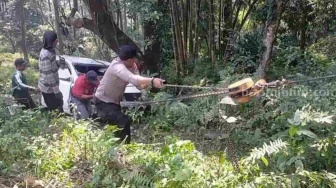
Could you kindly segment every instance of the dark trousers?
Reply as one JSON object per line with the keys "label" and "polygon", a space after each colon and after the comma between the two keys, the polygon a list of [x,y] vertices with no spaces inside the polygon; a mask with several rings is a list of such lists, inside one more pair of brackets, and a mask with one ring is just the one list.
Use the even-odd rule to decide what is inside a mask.
{"label": "dark trousers", "polygon": [[42,94],[43,98],[46,104],[49,111],[52,111],[57,110],[61,113],[65,112],[63,110],[63,99],[61,98],[56,97],[56,95],[52,93],[53,94],[43,93]]}
{"label": "dark trousers", "polygon": [[20,104],[24,105],[26,107],[22,108],[25,110],[28,109],[32,109],[36,108],[36,106],[32,98],[29,96],[30,97],[22,98],[15,98],[16,101]]}
{"label": "dark trousers", "polygon": [[98,116],[102,122],[111,124],[116,125],[122,130],[116,132],[116,136],[120,138],[122,142],[126,137],[125,144],[129,144],[131,140],[131,135],[130,126],[132,122],[130,118],[122,113],[120,105],[119,105],[112,103],[106,103],[96,98],[94,99],[97,110]]}

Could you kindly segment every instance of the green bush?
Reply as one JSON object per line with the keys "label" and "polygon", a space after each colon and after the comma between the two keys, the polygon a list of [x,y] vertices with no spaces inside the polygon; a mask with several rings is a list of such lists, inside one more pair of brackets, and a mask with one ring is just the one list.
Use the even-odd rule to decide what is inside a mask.
{"label": "green bush", "polygon": [[318,41],[309,47],[309,49],[316,53],[322,54],[328,58],[331,59],[335,59],[336,55],[336,35],[330,35],[326,37],[318,40]]}
{"label": "green bush", "polygon": [[235,68],[235,72],[240,73],[252,73],[256,71],[259,64],[258,63],[260,60],[260,56],[262,52],[263,47],[262,38],[263,40],[262,31],[260,30],[253,30],[255,31],[244,33],[245,34],[240,34],[237,39],[237,43],[234,46],[234,54],[231,58],[230,60],[230,64]]}
{"label": "green bush", "polygon": [[278,79],[282,76],[293,75],[299,73],[308,76],[314,76],[323,75],[330,65],[331,61],[322,56],[318,54],[313,53],[309,51],[302,52],[299,48],[295,47],[290,47],[283,49],[279,49],[276,56],[272,60],[269,75],[271,75],[273,79]]}

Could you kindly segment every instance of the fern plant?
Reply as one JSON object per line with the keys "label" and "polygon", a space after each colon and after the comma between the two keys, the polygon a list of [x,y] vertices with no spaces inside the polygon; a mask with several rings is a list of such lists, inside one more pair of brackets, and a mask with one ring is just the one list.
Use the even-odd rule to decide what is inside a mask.
{"label": "fern plant", "polygon": [[287,148],[287,142],[284,142],[280,139],[278,139],[273,142],[271,141],[268,145],[265,143],[264,143],[262,148],[254,148],[248,157],[241,162],[244,164],[254,164],[257,158],[258,159],[262,159],[265,164],[268,165],[268,162],[264,155],[268,154],[269,157],[272,153],[273,154],[280,152],[282,150]]}
{"label": "fern plant", "polygon": [[155,187],[155,185],[153,179],[149,177],[138,171],[134,171],[132,172],[126,172],[127,174],[127,176],[123,177],[127,180],[128,180],[126,184],[132,186],[130,187],[145,188],[150,188]]}

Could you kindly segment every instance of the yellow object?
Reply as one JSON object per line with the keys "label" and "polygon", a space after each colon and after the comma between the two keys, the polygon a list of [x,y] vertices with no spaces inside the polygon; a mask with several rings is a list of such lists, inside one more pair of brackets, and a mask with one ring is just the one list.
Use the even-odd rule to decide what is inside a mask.
{"label": "yellow object", "polygon": [[239,104],[243,104],[248,102],[256,96],[262,93],[264,89],[265,88],[258,85],[265,85],[266,81],[262,79],[258,80],[255,84],[254,81],[250,78],[246,78],[244,79],[239,81],[232,84],[228,86],[229,94],[229,96],[225,97],[222,101],[222,103],[227,104],[234,105]]}

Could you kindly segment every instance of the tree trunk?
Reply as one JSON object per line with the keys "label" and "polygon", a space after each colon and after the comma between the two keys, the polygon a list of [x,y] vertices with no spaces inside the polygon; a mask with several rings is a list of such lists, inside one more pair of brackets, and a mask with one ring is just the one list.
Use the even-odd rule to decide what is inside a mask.
{"label": "tree trunk", "polygon": [[117,10],[116,12],[117,14],[117,24],[119,28],[124,31],[122,16],[120,1],[118,0],[115,1]]}
{"label": "tree trunk", "polygon": [[175,61],[174,60],[176,75],[178,76],[180,75],[180,71],[178,51],[176,36],[174,22],[173,15],[173,11],[171,7],[171,1],[169,1],[170,3],[170,13],[171,17],[170,15],[171,21],[171,28],[173,40],[173,45],[174,59]]}
{"label": "tree trunk", "polygon": [[188,28],[188,40],[189,48],[188,53],[192,58],[189,60],[193,61],[193,57],[192,57],[194,53],[194,44],[193,40],[194,36],[193,32],[195,32],[195,26],[193,18],[197,17],[196,16],[196,6],[192,6],[196,3],[197,5],[197,1],[196,0],[189,2],[189,7],[190,13],[189,11]]}
{"label": "tree trunk", "polygon": [[223,15],[224,27],[224,31],[222,33],[222,37],[221,37],[223,41],[222,45],[220,50],[225,53],[226,45],[228,42],[229,38],[229,34],[232,28],[232,12],[233,14],[232,7],[232,1],[230,0],[222,0],[224,1],[224,5],[223,10],[224,8]]}
{"label": "tree trunk", "polygon": [[26,18],[25,17],[25,13],[24,6],[25,2],[24,0],[20,0],[20,8],[21,24],[21,34],[22,40],[21,45],[22,51],[24,55],[24,59],[28,62],[29,62],[29,58],[26,46],[26,26],[25,22]]}
{"label": "tree trunk", "polygon": [[160,42],[155,33],[155,24],[151,21],[149,21],[145,23],[143,29],[145,41],[151,41],[151,45],[146,45],[146,49],[144,51],[144,60],[146,63],[146,67],[143,68],[152,72],[158,72],[158,64],[160,60],[161,56],[161,46]]}
{"label": "tree trunk", "polygon": [[214,10],[213,0],[209,0],[209,6],[210,10],[209,19],[208,25],[209,23],[209,55],[210,55],[213,69],[214,71],[217,67],[217,62],[215,58],[215,28],[214,21],[215,23],[214,16],[215,13]]}
{"label": "tree trunk", "polygon": [[[107,12],[97,13],[97,28],[91,28],[87,27],[91,24],[86,24],[86,28],[95,32],[114,52],[118,53],[121,45],[127,45],[125,44],[136,46],[137,48],[137,45],[118,27],[110,15]],[[142,57],[142,53],[138,47],[138,53],[140,53]],[[88,22],[92,22],[91,20]]]}
{"label": "tree trunk", "polygon": [[133,19],[133,29],[135,32],[138,28],[139,30],[137,19],[138,21],[137,16],[136,14]]}
{"label": "tree trunk", "polygon": [[38,11],[40,12],[41,16],[41,24],[44,25],[45,21],[47,24],[48,20],[48,19],[45,15],[42,7],[41,2],[38,1],[37,3],[38,5]]}
{"label": "tree trunk", "polygon": [[58,0],[53,0],[55,15],[55,26],[58,38],[59,44],[59,53],[63,54],[64,52],[63,48],[64,46],[63,41],[63,37],[61,31],[60,24],[59,7]]}
{"label": "tree trunk", "polygon": [[[51,0],[48,0],[48,4],[49,12],[51,13],[52,11]],[[50,23],[53,18],[52,19],[52,15],[53,14],[49,14],[49,20],[48,21],[50,25]]]}
{"label": "tree trunk", "polygon": [[124,1],[123,15],[123,22],[124,20],[123,27],[124,25],[123,30],[125,33],[127,29],[127,9],[126,4]]}
{"label": "tree trunk", "polygon": [[195,26],[194,39],[193,43],[194,41],[194,49],[193,58],[194,60],[198,58],[198,51],[199,47],[198,36],[199,38],[198,31],[198,22],[200,15],[200,11],[201,1],[203,0],[196,0],[195,5],[195,12],[196,14],[194,22]]}
{"label": "tree trunk", "polygon": [[266,23],[266,30],[264,36],[264,42],[265,50],[262,56],[262,59],[258,69],[259,78],[262,79],[266,79],[268,69],[270,64],[273,46],[274,42],[276,38],[277,32],[280,22],[284,7],[286,3],[279,0],[273,0],[271,6],[271,8],[270,15],[268,15],[268,19]]}
{"label": "tree trunk", "polygon": [[[120,46],[125,45],[132,45],[136,47],[138,54],[138,58],[141,65],[144,60],[146,60],[144,65],[147,67],[156,70],[155,66],[160,58],[160,44],[154,42],[153,45],[145,49],[146,57],[144,54],[130,37],[127,36],[117,25],[113,18],[113,14],[109,8],[109,7],[104,0],[99,7],[95,7],[90,0],[82,0],[87,6],[90,10],[91,13],[96,12],[96,21],[86,18],[74,18],[74,13],[77,11],[72,11],[66,22],[67,25],[72,26],[78,29],[83,28],[87,29],[91,31],[96,35],[112,50],[118,55]],[[146,36],[153,35],[155,26],[154,27],[152,23],[148,23],[147,27],[143,30],[146,31]],[[144,67],[140,67],[141,70]]]}
{"label": "tree trunk", "polygon": [[51,4],[51,0],[48,0],[48,4],[49,12],[52,12]]}
{"label": "tree trunk", "polygon": [[300,8],[302,11],[301,17],[300,30],[300,49],[303,51],[305,51],[306,43],[306,37],[307,23],[308,25],[307,19],[308,13],[306,7],[307,4],[305,0],[302,0],[300,3]]}
{"label": "tree trunk", "polygon": [[[145,41],[149,40],[151,41],[151,45],[150,46],[146,45],[146,49],[144,51],[144,59],[146,63],[146,67],[145,68],[146,70],[150,70],[152,72],[158,72],[159,70],[159,64],[161,57],[161,44],[159,39],[155,31],[155,23],[151,21],[148,21],[144,23],[143,29],[144,37]],[[165,7],[164,0],[158,0],[158,6],[160,7],[164,7],[163,13],[167,12]]]}
{"label": "tree trunk", "polygon": [[237,2],[238,5],[236,6],[238,6],[235,14],[233,23],[232,24],[232,29],[233,31],[236,27],[238,22],[239,15],[243,2],[238,0],[239,1],[235,1],[235,5]]}
{"label": "tree trunk", "polygon": [[[219,2],[219,6],[218,19],[219,17],[218,24],[218,34],[217,32],[218,40],[217,49],[221,49],[222,41],[222,28],[221,30],[222,24],[222,20],[223,4],[223,0],[220,0]],[[219,59],[222,59],[222,51],[219,50]]]}
{"label": "tree trunk", "polygon": [[8,39],[12,47],[13,53],[16,53],[17,52],[15,40],[13,40],[13,39],[9,37]]}
{"label": "tree trunk", "polygon": [[81,16],[84,16],[83,6],[83,2],[84,1],[80,0],[80,12]]}
{"label": "tree trunk", "polygon": [[182,14],[181,12],[182,20],[182,25],[183,41],[183,53],[184,57],[187,57],[188,49],[187,43],[188,35],[188,15],[190,10],[189,9],[190,1],[187,1],[185,4],[182,0]]}
{"label": "tree trunk", "polygon": [[251,13],[254,8],[255,4],[259,1],[257,0],[253,0],[253,2],[249,5],[248,9],[241,22],[240,27],[238,31],[241,31],[247,20],[247,19]]}
{"label": "tree trunk", "polygon": [[181,35],[181,27],[179,19],[179,13],[177,3],[175,0],[170,0],[171,4],[172,14],[174,25],[174,29],[176,36],[177,47],[178,55],[179,58],[178,59],[179,65],[181,72],[182,77],[184,74],[185,69],[184,68],[185,64],[185,60],[183,48],[183,39]]}
{"label": "tree trunk", "polygon": [[136,44],[135,44],[133,40],[128,37],[116,24],[114,20],[112,15],[113,13],[107,8],[107,4],[104,2],[101,7],[97,10],[93,6],[88,0],[84,0],[84,3],[87,5],[91,12],[96,12],[96,20],[94,21],[90,19],[86,18],[75,19],[73,13],[67,20],[67,25],[71,25],[78,29],[83,27],[91,31],[95,34],[116,53],[118,54],[121,45],[134,45],[137,49],[139,61],[144,61],[143,54]]}

